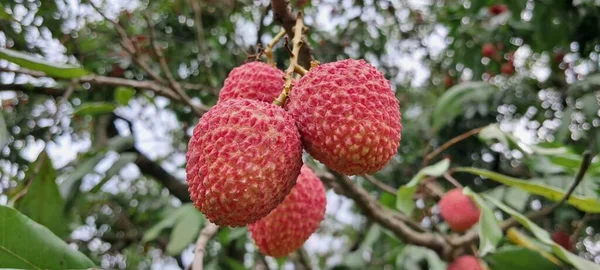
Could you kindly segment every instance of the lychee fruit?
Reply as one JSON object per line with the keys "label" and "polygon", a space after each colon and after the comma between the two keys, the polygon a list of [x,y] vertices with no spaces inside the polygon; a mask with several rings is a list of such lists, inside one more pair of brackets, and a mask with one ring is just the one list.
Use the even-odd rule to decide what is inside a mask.
{"label": "lychee fruit", "polygon": [[249,230],[253,239],[260,250],[266,255],[274,257],[282,257],[291,253],[302,246],[305,241],[319,228],[320,223],[324,217],[326,206],[325,188],[318,177],[313,172],[310,168],[304,165],[294,187],[290,193],[280,205],[268,215],[264,218],[253,224],[249,225]]}
{"label": "lychee fruit", "polygon": [[225,80],[224,85],[219,94],[218,102],[222,102],[231,99],[243,98],[262,101],[270,103],[274,101],[282,91],[284,83],[284,72],[266,63],[256,61],[247,63],[233,69]]}
{"label": "lychee fruit", "polygon": [[495,4],[491,6],[490,6],[488,10],[490,14],[494,15],[498,15],[507,11],[508,11],[509,8],[508,7],[506,4]]}
{"label": "lychee fruit", "polygon": [[567,250],[571,251],[573,248],[573,244],[571,241],[570,236],[566,233],[562,231],[557,231],[552,234],[552,240]]}
{"label": "lychee fruit", "polygon": [[481,52],[484,57],[486,57],[490,58],[494,56],[496,51],[495,46],[491,43],[486,43],[482,46],[482,50]]}
{"label": "lychee fruit", "polygon": [[196,207],[212,222],[221,226],[244,226],[255,222],[264,217],[283,201],[294,185],[302,167],[302,147],[299,134],[291,117],[280,107],[266,102],[244,99],[232,99],[218,104],[209,110],[200,120],[194,130],[188,146],[186,170],[189,193]]}
{"label": "lychee fruit", "polygon": [[439,202],[440,213],[442,217],[451,229],[456,232],[465,232],[478,222],[480,215],[480,210],[474,202],[468,196],[463,194],[462,189],[457,188],[449,191],[443,196]]}
{"label": "lychee fruit", "polygon": [[396,153],[401,140],[401,115],[398,102],[388,80],[374,67],[363,60],[348,59],[317,66],[300,79],[290,94],[286,107],[295,120],[301,135],[305,150],[332,170],[348,175],[354,175],[374,173],[386,165]]}
{"label": "lychee fruit", "polygon": [[514,74],[515,68],[514,69],[514,64],[511,62],[507,62],[501,65],[501,73],[505,74],[506,75],[510,75]]}
{"label": "lychee fruit", "polygon": [[454,85],[454,81],[453,77],[449,75],[445,75],[444,80],[444,86],[447,88],[449,88],[453,86]]}
{"label": "lychee fruit", "polygon": [[457,258],[451,263],[447,266],[447,270],[483,270],[483,268],[480,263],[478,259],[476,257],[469,255],[464,255]]}

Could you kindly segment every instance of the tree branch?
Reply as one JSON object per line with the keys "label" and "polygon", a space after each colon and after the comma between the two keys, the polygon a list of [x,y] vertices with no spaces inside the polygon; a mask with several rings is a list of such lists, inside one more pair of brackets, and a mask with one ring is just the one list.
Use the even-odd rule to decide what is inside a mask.
{"label": "tree branch", "polygon": [[[293,40],[294,36],[294,27],[296,23],[296,16],[292,12],[288,0],[272,0],[271,3],[274,16],[274,21],[278,22],[285,30],[290,40]],[[300,50],[300,54],[298,59],[298,63],[302,66],[307,69],[310,67],[310,62],[313,60],[310,47],[307,42],[303,38],[304,45]]]}
{"label": "tree branch", "polygon": [[198,239],[196,243],[194,260],[192,266],[192,270],[203,270],[203,261],[204,255],[206,251],[206,246],[208,242],[218,230],[220,228],[214,224],[209,222],[201,231]]}
{"label": "tree branch", "polygon": [[132,151],[138,154],[135,163],[143,174],[152,176],[155,180],[163,185],[171,194],[179,199],[182,203],[191,202],[190,198],[187,185],[181,181],[170,174],[165,170],[157,163],[151,160],[136,148]]}
{"label": "tree branch", "polygon": [[441,146],[425,156],[423,163],[423,167],[426,167],[429,163],[431,159],[432,159],[439,154],[452,146],[457,143],[471,136],[479,133],[484,127],[480,127],[468,131],[448,141]]}
{"label": "tree branch", "polygon": [[373,176],[369,175],[363,175],[363,179],[364,178],[369,182],[382,190],[389,193],[393,195],[395,195],[397,194],[397,190],[394,188],[378,180]]}

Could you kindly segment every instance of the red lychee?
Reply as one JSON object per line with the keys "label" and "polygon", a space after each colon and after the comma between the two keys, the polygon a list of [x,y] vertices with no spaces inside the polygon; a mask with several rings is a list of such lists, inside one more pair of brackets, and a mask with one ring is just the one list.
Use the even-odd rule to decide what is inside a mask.
{"label": "red lychee", "polygon": [[570,251],[573,249],[573,244],[571,241],[570,236],[566,233],[562,231],[557,231],[552,234],[552,240],[564,248]]}
{"label": "red lychee", "polygon": [[486,43],[482,46],[482,50],[481,52],[484,57],[486,57],[490,58],[494,56],[496,51],[495,46],[491,43]]}
{"label": "red lychee", "polygon": [[483,268],[476,257],[469,255],[464,255],[455,259],[452,263],[447,266],[447,270],[483,270]]}
{"label": "red lychee", "polygon": [[508,11],[509,8],[508,7],[506,4],[495,4],[489,7],[489,13],[493,15],[498,15],[507,11]]}
{"label": "red lychee", "polygon": [[453,77],[447,74],[446,76],[445,74],[444,81],[444,86],[447,88],[449,88],[453,86],[454,85],[454,81]]}
{"label": "red lychee", "polygon": [[221,226],[243,226],[255,222],[264,217],[283,201],[293,187],[302,165],[302,147],[299,134],[291,117],[280,107],[269,103],[245,99],[232,99],[218,104],[202,117],[194,130],[188,146],[186,172],[190,195],[196,207],[212,222]]}
{"label": "red lychee", "polygon": [[333,170],[348,175],[368,174],[378,171],[387,164],[396,153],[400,143],[402,126],[398,100],[396,99],[389,82],[377,69],[363,60],[348,59],[316,66],[302,78],[293,89],[289,97],[287,108],[295,120],[302,137],[303,144],[307,152]]}
{"label": "red lychee", "polygon": [[233,69],[225,80],[224,85],[220,92],[218,102],[222,102],[230,99],[243,98],[262,101],[270,103],[274,101],[283,89],[284,81],[284,72],[266,63],[256,61],[247,63]]}
{"label": "red lychee", "polygon": [[501,65],[501,73],[505,74],[506,75],[510,75],[514,74],[515,68],[513,63],[509,61]]}
{"label": "red lychee", "polygon": [[274,257],[279,257],[286,256],[302,246],[305,241],[319,228],[320,223],[324,217],[326,205],[325,189],[319,178],[314,174],[310,168],[304,165],[294,187],[290,193],[280,205],[268,215],[264,218],[253,224],[249,225],[249,230],[253,239],[260,250],[266,255]]}
{"label": "red lychee", "polygon": [[456,232],[463,232],[469,229],[478,222],[480,215],[480,210],[474,202],[466,195],[464,195],[461,189],[457,188],[449,191],[443,196],[439,202],[440,213],[443,218],[451,229]]}

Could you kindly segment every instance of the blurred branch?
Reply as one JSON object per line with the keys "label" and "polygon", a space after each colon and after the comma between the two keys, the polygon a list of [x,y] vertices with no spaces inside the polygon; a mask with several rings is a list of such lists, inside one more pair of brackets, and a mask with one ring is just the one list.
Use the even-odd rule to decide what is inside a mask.
{"label": "blurred branch", "polygon": [[468,131],[448,141],[441,146],[425,156],[423,163],[423,167],[426,167],[433,158],[439,154],[452,146],[457,143],[471,136],[479,133],[484,127],[480,127]]}
{"label": "blurred branch", "polygon": [[[153,25],[151,24],[151,20],[150,15],[146,12],[145,17],[150,37],[150,41],[154,51],[156,55],[159,59],[159,63],[162,70],[166,77],[168,82],[171,87],[184,101],[189,106],[200,116],[205,112],[209,109],[202,106],[197,106],[192,102],[190,97],[187,94],[182,88],[180,84],[176,81],[171,72],[164,56],[161,49],[158,44],[156,38]],[[192,2],[196,3],[196,1],[192,0]]]}
{"label": "blurred branch", "polygon": [[[294,36],[294,27],[296,23],[297,18],[292,12],[288,0],[272,0],[271,3],[274,17],[274,21],[278,22],[285,30],[290,40],[293,40]],[[298,61],[298,63],[305,68],[310,68],[310,63],[313,59],[311,54],[311,50],[304,38],[303,41],[304,45],[300,50]]]}
{"label": "blurred branch", "polygon": [[257,34],[257,38],[256,43],[257,45],[261,43],[261,38],[264,33],[265,29],[265,26],[264,21],[266,18],[269,12],[270,9],[271,11],[271,3],[269,2],[268,4],[261,15],[259,22]]}
{"label": "blurred branch", "polygon": [[135,161],[135,163],[143,174],[152,176],[155,180],[162,184],[171,194],[179,199],[182,203],[191,202],[189,195],[187,185],[167,172],[167,171],[162,168],[161,165],[151,160],[145,155],[136,148],[132,151],[137,153],[137,158]]}
{"label": "blurred branch", "polygon": [[583,179],[591,163],[592,157],[591,152],[588,150],[583,153],[583,157],[581,165],[577,175],[576,176],[572,184],[562,199],[553,205],[549,211],[551,212],[558,208],[561,205],[567,201],[572,194]]}
{"label": "blurred branch", "polygon": [[395,233],[399,238],[409,243],[430,248],[438,252],[445,257],[451,253],[451,247],[441,235],[426,230],[409,217],[400,213],[384,207],[365,190],[353,184],[347,176],[335,173],[326,173],[319,176],[330,178],[324,181],[331,181],[336,182],[339,186],[339,191],[345,196],[350,198],[361,208],[365,215],[381,225]]}
{"label": "blurred branch", "polygon": [[194,260],[192,266],[192,270],[203,270],[203,261],[204,255],[206,251],[206,246],[208,242],[214,235],[218,231],[219,227],[213,223],[209,222],[201,231],[198,239],[196,243]]}
{"label": "blurred branch", "polygon": [[389,193],[393,195],[395,195],[397,194],[397,190],[394,188],[378,180],[373,176],[369,175],[363,175],[363,179],[364,178],[369,182],[382,190]]}
{"label": "blurred branch", "polygon": [[205,51],[206,45],[205,47],[204,34],[204,30],[202,20],[202,11],[199,2],[201,1],[199,0],[188,0],[189,3],[192,7],[194,13],[194,17],[196,29],[198,46],[199,52],[202,53]]}

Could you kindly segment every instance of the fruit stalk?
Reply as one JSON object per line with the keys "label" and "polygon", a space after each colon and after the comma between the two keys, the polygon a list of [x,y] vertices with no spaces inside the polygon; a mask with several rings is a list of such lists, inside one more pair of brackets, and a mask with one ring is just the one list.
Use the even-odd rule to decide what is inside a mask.
{"label": "fruit stalk", "polygon": [[218,232],[219,226],[209,222],[202,230],[196,243],[194,260],[191,269],[198,270],[203,270],[203,258],[206,251],[206,246],[209,240]]}
{"label": "fruit stalk", "polygon": [[274,47],[285,34],[286,34],[285,29],[282,29],[271,41],[266,47],[264,50],[265,55],[267,59],[267,63],[274,67],[275,67],[275,63],[274,59],[273,50]]}
{"label": "fruit stalk", "polygon": [[296,24],[294,30],[294,37],[292,41],[293,46],[289,65],[286,71],[284,76],[285,80],[284,87],[280,95],[274,100],[273,104],[280,106],[284,105],[291,90],[292,86],[292,82],[294,73],[298,64],[298,58],[300,50],[303,44],[302,37],[303,31],[304,29],[303,16],[302,12],[299,12],[296,20]]}

